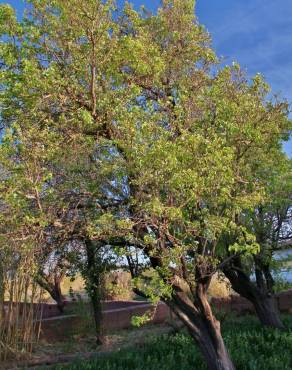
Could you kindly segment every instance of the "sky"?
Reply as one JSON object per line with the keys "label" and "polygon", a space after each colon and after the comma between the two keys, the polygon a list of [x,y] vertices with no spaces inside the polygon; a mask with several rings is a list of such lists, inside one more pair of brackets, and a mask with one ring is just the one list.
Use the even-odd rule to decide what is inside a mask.
{"label": "sky", "polygon": [[[289,100],[292,104],[292,0],[197,0],[196,13],[200,23],[204,25],[212,36],[213,44],[218,56],[223,57],[224,64],[229,64],[233,61],[239,62],[248,72],[250,76],[258,73],[262,73],[272,88],[273,93]],[[131,0],[137,9],[144,4],[148,10],[156,11],[160,0]],[[15,7],[20,16],[23,8],[23,0],[0,0],[0,4],[7,3]],[[289,156],[292,157],[292,138],[284,147]],[[124,0],[118,0],[121,4]]]}

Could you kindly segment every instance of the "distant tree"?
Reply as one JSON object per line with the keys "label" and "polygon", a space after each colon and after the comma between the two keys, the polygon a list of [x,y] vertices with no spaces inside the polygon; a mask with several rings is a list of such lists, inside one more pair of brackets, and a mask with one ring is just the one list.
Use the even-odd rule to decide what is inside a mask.
{"label": "distant tree", "polygon": [[[233,289],[252,303],[259,318],[263,325],[279,328],[283,328],[274,296],[274,287],[275,283],[272,271],[275,266],[275,262],[273,257],[276,252],[282,249],[285,242],[291,240],[292,234],[291,226],[292,216],[291,206],[292,204],[291,159],[289,162],[286,158],[276,157],[273,160],[273,168],[268,168],[265,172],[267,187],[266,186],[267,194],[266,200],[253,209],[247,210],[237,218],[238,225],[244,225],[249,231],[255,235],[256,240],[260,247],[259,253],[250,258],[242,256],[238,256],[224,266],[223,271],[230,281]],[[230,238],[226,238],[225,242],[228,251],[228,240],[230,243]],[[251,275],[254,274],[254,281]]]}
{"label": "distant tree", "polygon": [[68,263],[67,265],[65,260],[55,249],[52,253],[48,253],[50,249],[47,247],[39,257],[36,263],[37,265],[37,271],[35,274],[35,280],[43,289],[49,293],[51,297],[57,304],[59,310],[62,315],[63,311],[64,313],[65,301],[64,297],[62,293],[61,284],[65,277],[69,269]]}

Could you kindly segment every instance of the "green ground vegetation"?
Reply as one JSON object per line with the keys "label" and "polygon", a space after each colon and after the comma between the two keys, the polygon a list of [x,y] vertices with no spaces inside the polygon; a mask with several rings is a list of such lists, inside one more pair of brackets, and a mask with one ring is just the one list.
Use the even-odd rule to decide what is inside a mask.
{"label": "green ground vegetation", "polygon": [[[87,362],[82,361],[66,366],[56,366],[54,370],[140,370],[175,370],[179,369],[186,370],[205,370],[206,367],[197,348],[192,345],[192,339],[184,332],[173,335],[168,335],[149,337],[146,342],[130,349],[127,348],[104,357],[99,356]],[[289,330],[284,331],[262,328],[255,317],[245,316],[245,317],[233,319],[228,322],[224,322],[222,328],[224,339],[238,369],[245,370],[291,370],[292,366],[292,316],[286,316],[283,321]]]}

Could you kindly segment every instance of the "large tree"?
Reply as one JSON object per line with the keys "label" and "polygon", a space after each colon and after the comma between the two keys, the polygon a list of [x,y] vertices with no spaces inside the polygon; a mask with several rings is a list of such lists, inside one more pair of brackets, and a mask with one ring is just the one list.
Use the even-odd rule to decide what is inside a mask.
{"label": "large tree", "polygon": [[[235,251],[228,261],[239,253],[255,253],[259,248],[251,231],[242,239],[236,219],[243,210],[253,207],[264,197],[264,183],[257,173],[268,157],[269,148],[280,151],[279,143],[288,125],[286,103],[266,101],[267,87],[259,75],[247,82],[237,65],[216,71],[216,58],[210,44],[210,37],[194,17],[194,0],[165,0],[156,15],[136,13],[128,4],[121,12],[113,13],[112,1],[86,0],[31,0],[28,16],[18,23],[9,7],[1,7],[2,27],[1,62],[3,66],[1,77],[1,121],[5,128],[4,143],[1,147],[1,162],[8,174],[3,186],[5,193],[3,201],[18,220],[18,228],[9,237],[15,238],[25,226],[26,236],[38,236],[34,242],[47,243],[52,237],[66,240],[77,240],[87,248],[89,277],[96,276],[99,257],[96,252],[102,246],[134,246],[142,251],[155,269],[160,288],[155,291],[179,316],[199,346],[210,370],[234,370],[223,340],[220,328],[207,299],[207,290],[212,276],[226,261],[218,262],[218,248],[222,235],[232,227],[237,236],[229,249]],[[93,293],[93,299],[98,299],[98,292]],[[252,156],[260,159],[251,161]]]}

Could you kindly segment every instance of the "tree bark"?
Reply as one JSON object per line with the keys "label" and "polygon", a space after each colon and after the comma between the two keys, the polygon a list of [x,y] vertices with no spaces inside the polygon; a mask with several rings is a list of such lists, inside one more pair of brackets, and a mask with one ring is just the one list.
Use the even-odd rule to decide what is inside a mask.
{"label": "tree bark", "polygon": [[93,288],[92,292],[90,296],[92,306],[95,326],[96,337],[96,341],[97,345],[101,345],[103,344],[103,340],[102,319],[102,312],[101,295],[99,291],[99,288]]}
{"label": "tree bark", "polygon": [[[4,321],[4,294],[5,296],[4,287],[4,271],[2,261],[0,261],[0,332],[2,327],[3,329]],[[0,256],[1,258],[1,254]]]}
{"label": "tree bark", "polygon": [[62,294],[61,287],[61,281],[62,279],[55,276],[54,281],[54,285],[52,290],[51,293],[52,298],[56,301],[59,310],[63,315],[64,311],[65,304],[64,302],[64,298]]}
{"label": "tree bark", "polygon": [[57,306],[61,314],[65,313],[64,312],[65,303],[64,302],[64,298],[62,294],[61,287],[62,276],[58,276],[56,275],[54,276],[54,280],[52,283],[52,279],[50,279],[43,274],[45,273],[40,272],[35,279],[38,284],[45,290],[49,293],[52,298],[57,304]]}
{"label": "tree bark", "polygon": [[94,319],[96,336],[96,343],[99,345],[103,344],[103,338],[102,315],[102,280],[101,273],[102,275],[101,266],[102,268],[100,259],[98,255],[98,248],[90,241],[85,241],[87,256],[87,270],[85,276],[87,288],[88,293],[90,298],[93,311],[93,315]]}
{"label": "tree bark", "polygon": [[260,294],[256,296],[253,302],[255,309],[255,310],[260,321],[264,326],[280,329],[284,329],[284,326],[282,322],[280,317],[279,312],[274,295],[268,296],[270,295],[266,295]]}
{"label": "tree bark", "polygon": [[233,289],[241,296],[245,298],[250,301],[253,305],[256,313],[262,325],[269,327],[280,329],[284,329],[284,326],[281,320],[278,308],[276,302],[274,294],[270,292],[263,288],[258,287],[255,283],[250,280],[249,276],[239,269],[232,269],[232,267],[226,267],[222,270],[230,282]]}
{"label": "tree bark", "polygon": [[200,293],[196,295],[194,303],[189,297],[182,287],[174,284],[175,292],[171,301],[166,302],[169,306],[176,314],[187,328],[192,337],[198,345],[203,355],[209,370],[235,370],[235,369],[225,345],[221,332],[220,323],[216,319],[212,312],[211,308],[207,299],[206,292],[201,289]]}

